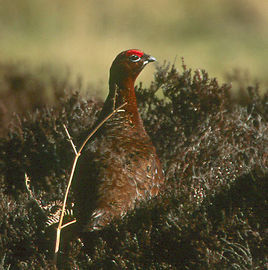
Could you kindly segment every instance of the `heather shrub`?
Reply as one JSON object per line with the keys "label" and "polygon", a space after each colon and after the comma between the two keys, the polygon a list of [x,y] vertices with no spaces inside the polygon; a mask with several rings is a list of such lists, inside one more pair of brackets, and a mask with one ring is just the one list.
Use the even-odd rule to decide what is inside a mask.
{"label": "heather shrub", "polygon": [[[162,195],[148,202],[143,203],[121,220],[116,220],[102,231],[82,234],[81,241],[72,242],[72,251],[69,258],[70,266],[82,269],[264,269],[266,262],[266,238],[267,218],[265,209],[267,202],[266,192],[267,188],[267,94],[259,95],[260,86],[248,85],[241,90],[247,98],[242,101],[233,99],[230,84],[219,85],[216,79],[210,79],[208,74],[203,70],[192,71],[183,64],[181,69],[168,65],[158,66],[154,80],[148,89],[140,85],[136,89],[139,107],[147,132],[151,137],[161,160],[166,174],[166,185],[163,189]],[[101,102],[95,99],[87,100],[77,93],[63,95],[53,107],[43,107],[13,121],[12,129],[0,141],[1,157],[0,228],[1,232],[0,249],[1,266],[5,268],[18,269],[50,269],[55,235],[55,225],[46,227],[45,223],[55,201],[62,200],[74,155],[62,124],[66,125],[76,145],[80,144],[94,122],[101,107]],[[43,209],[30,196],[25,184],[25,171],[31,179],[31,188]],[[71,207],[72,193],[68,203]]]}
{"label": "heather shrub", "polygon": [[28,64],[20,62],[16,63],[8,63],[0,62],[0,136],[6,136],[8,132],[11,120],[16,113],[21,118],[50,104],[50,106],[55,104],[67,93],[73,91],[84,91],[89,88],[83,84],[82,78],[79,77],[74,81],[70,79],[70,72],[66,71],[64,74],[54,75],[49,67],[45,66],[37,68],[32,67]]}

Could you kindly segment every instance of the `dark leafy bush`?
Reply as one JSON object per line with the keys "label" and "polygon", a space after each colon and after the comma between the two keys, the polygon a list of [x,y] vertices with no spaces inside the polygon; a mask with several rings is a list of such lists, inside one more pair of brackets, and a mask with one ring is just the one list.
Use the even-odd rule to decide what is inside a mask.
{"label": "dark leafy bush", "polygon": [[84,89],[82,79],[78,77],[75,82],[71,82],[69,71],[65,75],[57,76],[53,75],[53,74],[49,67],[44,66],[44,67],[34,69],[28,65],[21,63],[12,64],[0,63],[0,136],[5,136],[7,134],[11,120],[14,114],[18,114],[20,118],[22,118],[31,112],[44,107],[48,103],[53,104],[63,97],[65,92],[76,91]]}
{"label": "dark leafy bush", "polygon": [[[266,264],[267,218],[267,147],[268,143],[267,120],[267,94],[259,95],[259,86],[244,87],[246,102],[233,101],[230,85],[219,85],[216,79],[210,79],[205,71],[192,71],[183,64],[181,73],[173,66],[164,65],[158,68],[154,81],[149,88],[137,87],[137,96],[140,109],[146,128],[156,147],[166,172],[166,185],[160,197],[138,206],[122,220],[116,220],[103,231],[82,235],[83,246],[79,241],[74,242],[68,260],[71,266],[81,269],[264,269]],[[46,216],[29,196],[26,189],[24,175],[25,171],[30,176],[32,188],[36,196],[44,206],[62,198],[73,157],[73,153],[63,128],[65,124],[77,145],[82,141],[83,135],[92,125],[102,104],[95,100],[85,100],[77,93],[69,96],[65,94],[54,107],[40,109],[16,120],[12,130],[0,142],[1,155],[0,246],[0,255],[2,259],[2,267],[14,269],[51,269],[51,261],[55,232],[54,228],[45,228]]]}

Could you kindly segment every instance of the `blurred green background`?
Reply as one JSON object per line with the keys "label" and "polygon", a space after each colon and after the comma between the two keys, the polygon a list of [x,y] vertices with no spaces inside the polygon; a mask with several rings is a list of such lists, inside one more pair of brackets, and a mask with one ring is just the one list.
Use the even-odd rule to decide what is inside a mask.
{"label": "blurred green background", "polygon": [[[98,86],[103,90],[107,89],[107,83],[110,65],[114,58],[120,51],[131,48],[139,48],[156,57],[161,64],[165,60],[173,63],[177,56],[177,61],[184,57],[186,65],[195,69],[199,68],[206,69],[210,75],[218,77],[220,81],[224,81],[224,75],[236,68],[247,71],[254,77],[267,82],[268,38],[268,0],[167,0],[163,1],[157,0],[152,1],[138,0],[127,1],[121,0],[66,0],[62,1],[54,0],[16,0],[8,1],[0,0],[0,54],[1,62],[16,63],[20,61],[25,61],[33,67],[48,66],[52,74],[63,74],[68,68],[73,78],[80,74],[85,82]],[[151,80],[154,69],[152,65],[138,78],[143,81]]]}

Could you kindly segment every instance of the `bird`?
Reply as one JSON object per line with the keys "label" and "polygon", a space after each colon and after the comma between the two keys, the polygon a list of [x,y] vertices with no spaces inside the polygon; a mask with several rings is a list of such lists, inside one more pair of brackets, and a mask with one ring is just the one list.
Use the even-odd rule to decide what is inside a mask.
{"label": "bird", "polygon": [[95,127],[100,123],[119,106],[124,106],[115,113],[101,126],[82,152],[77,167],[74,177],[73,191],[74,197],[74,214],[77,221],[77,226],[82,232],[98,231],[110,224],[112,220],[123,218],[127,212],[133,209],[138,202],[149,200],[159,194],[161,187],[164,183],[165,179],[161,164],[155,149],[149,136],[146,131],[142,120],[138,110],[137,101],[134,87],[136,79],[146,65],[157,60],[155,58],[138,49],[129,49],[118,54],[111,65],[109,81],[109,92],[101,111],[93,127]]}

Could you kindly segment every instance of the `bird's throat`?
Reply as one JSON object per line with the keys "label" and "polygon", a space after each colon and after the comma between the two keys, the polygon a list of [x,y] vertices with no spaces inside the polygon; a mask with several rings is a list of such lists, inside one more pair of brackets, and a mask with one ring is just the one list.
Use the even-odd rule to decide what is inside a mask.
{"label": "bird's throat", "polygon": [[110,89],[109,94],[105,102],[105,105],[110,107],[109,110],[110,111],[117,108],[121,105],[125,103],[127,104],[122,108],[127,119],[131,121],[134,126],[143,128],[143,123],[140,117],[138,110],[137,103],[134,86],[135,80],[131,79],[133,78],[129,78],[127,79],[119,81],[121,82],[116,82],[110,81]]}

